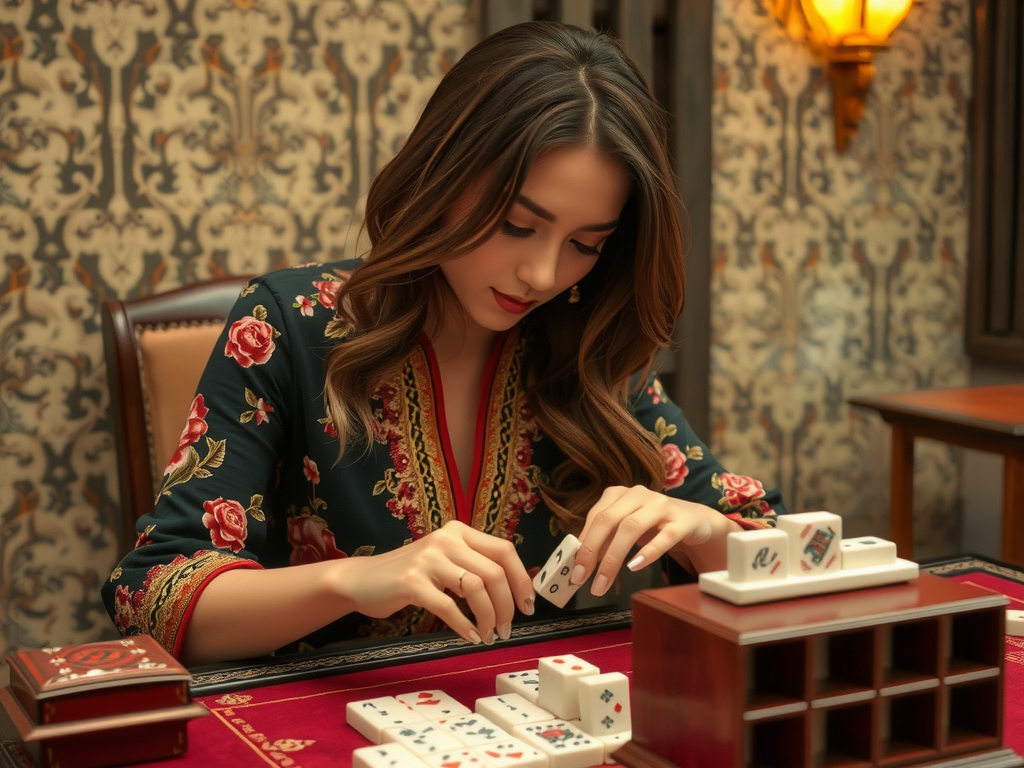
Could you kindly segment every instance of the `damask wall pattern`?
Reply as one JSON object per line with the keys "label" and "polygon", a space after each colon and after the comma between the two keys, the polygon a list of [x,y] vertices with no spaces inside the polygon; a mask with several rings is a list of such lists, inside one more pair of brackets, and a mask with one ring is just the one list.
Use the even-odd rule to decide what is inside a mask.
{"label": "damask wall pattern", "polygon": [[[797,10],[795,0],[717,0],[714,45],[715,86],[713,101],[712,444],[727,465],[749,467],[781,485],[789,511],[827,509],[844,516],[844,533],[888,535],[889,428],[876,416],[847,407],[846,398],[859,394],[967,384],[969,364],[962,349],[967,237],[967,126],[971,85],[970,0],[919,0],[893,38],[891,49],[880,56],[860,132],[845,155],[835,153],[830,86],[820,61],[800,37],[800,20],[777,10]],[[959,535],[959,454],[937,443],[917,441],[915,481],[915,557],[955,551]]]}
{"label": "damask wall pattern", "polygon": [[0,10],[0,349],[0,657],[13,647],[89,641],[110,633],[110,622],[99,602],[98,587],[115,563],[117,484],[99,314],[102,299],[155,293],[214,275],[260,273],[309,260],[356,255],[362,200],[373,173],[393,154],[444,71],[477,39],[479,25],[474,3],[459,0],[10,0]]}

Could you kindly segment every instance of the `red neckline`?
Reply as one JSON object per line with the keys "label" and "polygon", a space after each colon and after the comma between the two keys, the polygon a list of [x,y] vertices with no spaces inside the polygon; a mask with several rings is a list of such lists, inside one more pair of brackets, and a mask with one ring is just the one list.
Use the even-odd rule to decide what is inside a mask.
{"label": "red neckline", "polygon": [[426,334],[421,332],[419,341],[426,355],[432,388],[434,405],[437,416],[437,427],[450,487],[455,502],[457,519],[467,525],[472,525],[473,505],[482,469],[483,448],[487,425],[486,415],[499,357],[508,336],[507,330],[497,337],[489,354],[479,392],[472,467],[469,485],[463,486],[450,440],[445,408],[443,388],[435,352]]}

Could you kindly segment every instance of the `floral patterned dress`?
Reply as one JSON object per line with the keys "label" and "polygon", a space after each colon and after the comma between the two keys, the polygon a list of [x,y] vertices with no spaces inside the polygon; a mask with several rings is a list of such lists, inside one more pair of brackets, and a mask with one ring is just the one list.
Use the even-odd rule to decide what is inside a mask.
{"label": "floral patterned dress", "polygon": [[[381,553],[420,538],[453,519],[514,542],[525,568],[535,573],[563,537],[538,493],[538,482],[561,462],[564,456],[542,432],[526,402],[522,379],[523,337],[514,329],[499,338],[490,356],[479,402],[475,468],[467,483],[460,478],[449,447],[437,360],[424,336],[402,368],[374,393],[375,430],[369,451],[359,444],[339,459],[337,437],[323,398],[325,356],[344,336],[335,315],[334,293],[358,262],[293,267],[255,280],[244,288],[202,378],[178,446],[165,471],[153,511],[138,520],[138,542],[102,587],[103,600],[118,629],[125,634],[150,634],[178,655],[194,602],[210,579],[227,569],[277,567]],[[635,417],[660,440],[667,468],[665,493],[712,506],[747,527],[770,527],[781,508],[779,496],[751,478],[728,473],[715,461],[653,376],[634,399]],[[350,638],[410,634],[440,629],[436,618],[421,609],[409,608],[381,621],[354,613],[304,638],[304,647]],[[538,600],[538,613],[554,609]]]}

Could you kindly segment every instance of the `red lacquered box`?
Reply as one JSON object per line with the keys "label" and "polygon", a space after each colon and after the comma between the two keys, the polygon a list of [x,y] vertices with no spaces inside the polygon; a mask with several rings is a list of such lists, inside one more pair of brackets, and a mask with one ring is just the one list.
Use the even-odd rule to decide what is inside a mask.
{"label": "red lacquered box", "polygon": [[6,662],[10,668],[10,686],[0,690],[0,728],[6,737],[16,740],[38,768],[91,768],[166,758],[181,754],[187,747],[187,721],[208,713],[205,708],[191,702],[188,671],[150,636],[137,637],[56,648],[20,650],[8,655]]}

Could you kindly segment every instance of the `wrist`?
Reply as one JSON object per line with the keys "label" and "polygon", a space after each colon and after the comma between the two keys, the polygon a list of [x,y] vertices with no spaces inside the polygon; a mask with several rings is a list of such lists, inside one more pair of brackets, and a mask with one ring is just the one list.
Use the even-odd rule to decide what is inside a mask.
{"label": "wrist", "polygon": [[742,531],[740,525],[717,510],[700,504],[700,513],[706,525],[705,535],[682,545],[681,552],[692,569],[699,573],[726,569],[727,565],[727,538],[730,533]]}
{"label": "wrist", "polygon": [[361,582],[360,574],[365,568],[366,562],[370,557],[360,557],[341,558],[324,561],[320,564],[322,566],[318,581],[318,585],[321,598],[336,606],[339,617],[359,610],[358,594],[353,587]]}

